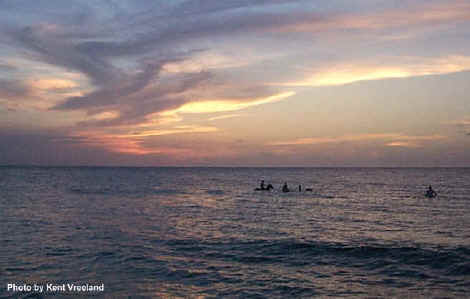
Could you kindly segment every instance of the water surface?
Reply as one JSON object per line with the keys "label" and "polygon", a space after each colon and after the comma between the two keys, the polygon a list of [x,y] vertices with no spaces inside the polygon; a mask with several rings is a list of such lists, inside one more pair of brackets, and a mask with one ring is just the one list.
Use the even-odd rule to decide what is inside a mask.
{"label": "water surface", "polygon": [[[96,295],[103,297],[260,297],[364,297],[387,296],[463,298],[470,294],[470,168],[407,169],[355,168],[99,168],[89,167],[65,168],[0,167],[0,298],[29,295],[5,291],[7,283],[105,283],[105,292]],[[298,184],[312,188],[312,192],[280,193],[280,188],[285,181],[295,190]],[[261,178],[275,186],[273,192],[254,192]],[[422,195],[430,183],[438,193],[437,199],[427,199]],[[67,295],[55,293],[59,298]]]}

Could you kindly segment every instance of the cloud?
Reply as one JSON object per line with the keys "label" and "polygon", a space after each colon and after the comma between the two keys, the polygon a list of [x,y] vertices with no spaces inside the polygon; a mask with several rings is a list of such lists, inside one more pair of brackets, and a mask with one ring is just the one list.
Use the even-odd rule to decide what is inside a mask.
{"label": "cloud", "polygon": [[[123,56],[132,56],[155,52],[155,50],[168,49],[176,43],[213,35],[221,35],[229,33],[242,32],[250,28],[265,28],[279,23],[281,14],[266,13],[261,10],[253,12],[248,9],[244,11],[238,11],[239,8],[254,6],[254,3],[231,1],[228,5],[213,1],[209,1],[198,8],[193,4],[185,3],[175,6],[168,5],[161,3],[154,7],[140,7],[136,12],[124,7],[115,6],[113,11],[109,12],[112,17],[105,17],[100,20],[90,9],[77,11],[76,24],[56,24],[44,24],[36,29],[29,27],[19,30],[10,30],[9,35],[16,41],[41,54],[43,58],[51,59],[54,53],[58,56],[57,64],[80,69],[92,76],[95,80],[99,79],[98,75],[111,65],[105,63],[108,58]],[[87,22],[86,29],[77,25],[83,23],[84,14]],[[60,48],[65,48],[69,51],[60,55]],[[85,40],[83,35],[90,31],[88,38],[93,40]],[[264,6],[269,8],[271,3],[263,1]],[[96,68],[90,69],[92,61],[96,63]],[[116,35],[116,31],[122,34]]]}
{"label": "cloud", "polygon": [[198,126],[192,125],[171,127],[166,129],[138,125],[128,129],[134,130],[129,133],[125,129],[125,132],[109,133],[104,130],[90,131],[86,131],[75,133],[72,135],[81,139],[83,144],[91,145],[97,147],[101,147],[111,152],[122,153],[136,155],[140,155],[159,154],[163,153],[170,154],[181,154],[181,151],[176,148],[161,146],[155,146],[151,147],[145,146],[145,142],[161,136],[188,134],[200,134],[218,132],[217,128],[209,126]]}
{"label": "cloud", "polygon": [[335,137],[302,138],[286,141],[272,142],[267,145],[276,146],[291,146],[325,144],[331,143],[354,142],[358,142],[372,140],[384,140],[382,141],[393,140],[385,144],[388,146],[400,146],[417,147],[419,141],[433,141],[445,139],[447,137],[440,135],[418,136],[414,136],[406,135],[395,133],[385,133],[381,134],[369,134],[347,135]]}
{"label": "cloud", "polygon": [[[182,23],[175,27],[158,27],[146,26],[144,32],[131,39],[116,41],[80,41],[74,34],[69,37],[63,34],[69,30],[81,30],[74,27],[69,28],[62,25],[44,25],[36,27],[25,27],[21,29],[8,27],[6,32],[14,43],[25,48],[31,52],[34,58],[44,62],[83,73],[95,87],[93,91],[84,93],[83,95],[70,97],[55,105],[52,109],[65,111],[78,110],[84,111],[90,116],[112,111],[117,113],[118,117],[103,120],[91,119],[80,124],[90,126],[111,126],[144,122],[148,116],[167,110],[176,109],[186,103],[200,100],[200,98],[182,93],[193,91],[211,78],[213,74],[207,71],[201,70],[175,74],[169,78],[162,78],[162,72],[174,69],[177,64],[187,60],[200,50],[191,50],[184,53],[166,50],[171,47],[171,41],[180,39],[177,30],[183,30],[185,38],[202,33],[195,27],[202,26],[211,30],[221,30],[209,21],[203,25],[191,21],[190,24]],[[40,79],[32,85],[40,89],[48,89],[53,83],[55,88],[72,87],[73,83],[60,82],[47,79]],[[134,62],[131,67],[118,67],[114,61],[121,57],[133,58]],[[258,90],[249,90],[251,98],[259,97]],[[165,49],[156,52],[157,47]],[[235,93],[229,97],[237,97]],[[145,54],[149,56],[138,57]]]}
{"label": "cloud", "polygon": [[40,28],[25,27],[21,28],[7,28],[6,33],[10,38],[12,42],[18,46],[28,50],[39,60],[49,64],[63,67],[67,69],[72,69],[83,73],[96,84],[102,84],[114,79],[119,73],[118,69],[101,57],[96,56],[91,53],[84,53],[78,50],[72,41],[67,39],[59,39],[49,32],[42,31]]}
{"label": "cloud", "polygon": [[390,142],[385,144],[386,146],[391,147],[397,147],[412,148],[416,148],[420,147],[417,143],[406,141],[393,141],[395,142]]}
{"label": "cloud", "polygon": [[470,20],[470,5],[468,1],[460,0],[455,1],[446,1],[442,3],[428,3],[422,4],[418,2],[411,5],[402,5],[403,9],[392,9],[376,12],[364,12],[360,14],[350,14],[352,13],[331,15],[322,19],[313,18],[310,20],[307,18],[299,18],[297,22],[284,25],[274,30],[281,32],[308,32],[315,33],[327,31],[348,29],[359,30],[376,30],[402,27],[409,30],[411,26],[433,25],[445,23],[452,23]]}
{"label": "cloud", "polygon": [[65,90],[74,88],[78,86],[79,85],[75,82],[67,79],[55,78],[40,78],[42,79],[33,80],[30,84],[33,88],[43,90]]}
{"label": "cloud", "polygon": [[[138,136],[130,138],[123,136],[118,136],[98,134],[94,135],[89,133],[83,135],[68,129],[36,129],[0,128],[0,165],[33,165],[37,164],[42,165],[139,165],[148,166],[168,163],[169,165],[194,157],[199,154],[193,151],[190,144],[180,147],[169,144],[153,144],[149,147],[145,144],[155,139],[150,136]],[[161,132],[161,136],[169,136],[175,134],[180,134],[209,131],[209,128],[181,127],[172,132]],[[141,160],[137,157],[149,157]]]}
{"label": "cloud", "polygon": [[[186,126],[182,125],[165,129],[155,129],[150,135],[147,131],[128,133],[124,132],[113,134],[103,130],[78,132],[72,127],[59,129],[41,128],[41,127],[22,129],[15,127],[0,127],[0,165],[18,164],[23,165],[39,164],[44,165],[140,165],[144,166],[155,165],[173,165],[190,161],[202,156],[210,156],[210,152],[199,152],[199,147],[208,145],[198,144],[198,149],[194,150],[194,143],[183,142],[180,135],[185,135],[197,139],[204,134],[217,132],[216,127],[202,126]],[[173,143],[163,142],[158,138],[175,136]]]}
{"label": "cloud", "polygon": [[19,81],[11,80],[1,80],[0,78],[0,101],[1,99],[8,100],[14,100],[21,97],[26,97],[31,95],[31,89],[25,84]]}
{"label": "cloud", "polygon": [[7,107],[12,109],[25,111],[29,109],[44,111],[54,105],[55,102],[62,100],[64,96],[72,94],[79,94],[78,88],[78,84],[73,81],[67,79],[53,78],[31,79],[15,78],[11,76],[15,79],[0,80],[0,102]]}
{"label": "cloud", "polygon": [[219,70],[239,68],[267,59],[266,54],[261,55],[254,53],[230,53],[231,55],[220,53],[209,50],[197,52],[189,59],[168,63],[164,66],[164,70],[169,73],[191,73],[212,70]]}
{"label": "cloud", "polygon": [[[2,30],[12,44],[27,50],[33,59],[84,74],[94,87],[93,91],[68,98],[53,107],[58,110],[83,110],[90,116],[108,111],[118,111],[119,117],[99,122],[93,120],[87,124],[108,125],[142,122],[149,115],[163,111],[180,108],[187,111],[192,108],[202,111],[230,111],[242,109],[248,104],[234,103],[231,99],[235,98],[234,89],[227,91],[220,97],[228,100],[207,101],[205,97],[187,97],[174,95],[194,90],[217,73],[206,69],[240,66],[247,62],[237,63],[223,56],[201,55],[201,47],[196,48],[191,42],[206,37],[214,38],[236,33],[268,32],[276,28],[297,30],[306,24],[314,24],[323,30],[327,29],[333,24],[360,24],[355,27],[367,28],[383,20],[407,18],[411,15],[401,12],[389,12],[365,17],[348,15],[339,17],[331,14],[320,16],[315,11],[306,12],[287,5],[289,1],[240,1],[226,2],[212,1],[184,2],[178,5],[159,3],[149,7],[131,5],[127,8],[118,4],[106,8],[110,12],[103,15],[104,7],[94,7],[77,3],[72,4],[73,10],[67,11],[65,5],[45,5],[51,9],[29,8],[23,4],[16,4],[17,11],[40,11],[41,21],[33,26],[21,26],[11,23]],[[360,67],[350,70],[343,66],[338,66],[338,71],[326,70],[312,78],[285,84],[295,86],[310,86],[344,84],[355,81],[436,73],[438,69],[414,71],[413,67],[373,66]],[[448,19],[465,16],[467,5],[461,1],[451,6],[438,7],[429,4],[419,8],[421,21]],[[192,77],[172,77],[173,82],[160,80],[163,72],[184,73]],[[252,105],[258,105],[261,90],[253,90],[247,98],[255,99]],[[190,48],[186,51],[173,50],[182,42]],[[50,14],[55,11],[68,17],[54,19]],[[452,71],[450,65],[441,65],[441,73]],[[35,85],[40,88],[52,82]],[[277,8],[288,8],[287,13]],[[127,60],[127,65],[122,65],[122,59]],[[206,103],[198,103],[202,98]],[[454,69],[461,69],[458,64]]]}
{"label": "cloud", "polygon": [[208,120],[211,121],[226,119],[238,117],[242,114],[224,114],[226,115],[222,115],[209,118]]}
{"label": "cloud", "polygon": [[97,108],[97,107],[110,105],[118,103],[123,99],[144,89],[151,81],[160,72],[163,62],[159,62],[155,63],[150,63],[142,66],[142,68],[134,75],[123,76],[124,78],[117,80],[113,80],[99,89],[86,95],[86,96],[70,98],[55,107],[55,109],[63,110],[84,109]]}
{"label": "cloud", "polygon": [[[372,80],[377,80],[393,78],[404,78],[418,76],[446,74],[470,70],[470,57],[464,56],[450,56],[441,58],[430,58],[426,59],[417,57],[400,57],[395,63],[388,65],[373,63],[369,61],[334,65],[311,71],[314,74],[306,75],[306,78],[296,81],[278,84],[285,86],[328,86],[349,84],[354,82]],[[398,59],[392,57],[388,60],[397,60]]]}
{"label": "cloud", "polygon": [[81,97],[70,98],[67,101],[56,106],[55,109],[66,110],[84,109],[91,115],[102,113],[108,111],[114,111],[115,118],[100,120],[93,120],[82,122],[81,125],[102,126],[111,126],[135,124],[146,122],[149,117],[158,117],[160,112],[175,109],[192,99],[184,94],[184,93],[207,81],[210,77],[210,73],[202,72],[178,77],[169,82],[157,82],[150,84],[150,77],[144,88],[141,80],[135,80],[127,83],[123,81],[122,86],[117,85],[115,88],[109,87]]}
{"label": "cloud", "polygon": [[[59,130],[29,129],[28,130],[16,128],[0,128],[0,164],[53,164],[55,165],[73,161],[80,163],[80,158],[87,154],[81,146],[86,138],[74,136],[69,136],[66,131]],[[93,153],[89,158],[93,160]],[[94,150],[88,149],[90,153]],[[98,162],[96,159],[94,162]]]}
{"label": "cloud", "polygon": [[236,111],[244,109],[255,106],[276,102],[283,100],[296,94],[292,91],[288,91],[274,95],[268,97],[255,99],[251,99],[243,101],[230,99],[216,100],[203,101],[197,102],[190,102],[181,106],[177,109],[170,112],[174,113],[214,113],[221,112]]}
{"label": "cloud", "polygon": [[133,138],[138,137],[150,137],[155,136],[172,135],[176,134],[197,133],[207,133],[219,131],[216,127],[187,125],[189,126],[177,126],[170,129],[163,129],[147,130],[143,132],[136,132],[128,134],[113,136],[116,137],[122,138],[131,137]]}

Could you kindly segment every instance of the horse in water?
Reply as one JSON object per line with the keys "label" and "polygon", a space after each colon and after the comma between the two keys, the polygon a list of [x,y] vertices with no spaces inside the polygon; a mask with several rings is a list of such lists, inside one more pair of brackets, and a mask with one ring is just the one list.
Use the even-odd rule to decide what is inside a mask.
{"label": "horse in water", "polygon": [[255,188],[255,191],[269,191],[275,188],[273,186],[272,184],[268,184],[265,188],[264,186],[257,188]]}

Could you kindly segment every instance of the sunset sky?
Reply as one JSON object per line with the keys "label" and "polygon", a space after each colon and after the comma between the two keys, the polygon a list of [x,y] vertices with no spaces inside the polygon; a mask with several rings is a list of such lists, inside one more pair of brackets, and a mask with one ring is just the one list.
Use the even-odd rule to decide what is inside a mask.
{"label": "sunset sky", "polygon": [[281,0],[110,1],[0,0],[0,165],[16,164],[53,165],[200,166],[470,166],[470,0],[311,0],[307,1]]}

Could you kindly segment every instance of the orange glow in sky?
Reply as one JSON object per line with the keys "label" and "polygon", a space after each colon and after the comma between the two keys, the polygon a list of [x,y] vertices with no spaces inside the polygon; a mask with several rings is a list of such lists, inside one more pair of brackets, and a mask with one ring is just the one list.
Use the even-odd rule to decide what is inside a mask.
{"label": "orange glow in sky", "polygon": [[[470,166],[470,109],[468,96],[470,92],[470,3],[465,0],[432,1],[426,0],[404,1],[262,1],[255,4],[248,1],[225,1],[179,2],[157,0],[151,4],[146,2],[95,2],[74,6],[64,2],[25,3],[21,1],[0,2],[0,41],[0,164],[119,164],[123,161],[130,165],[244,165],[276,166],[283,165],[310,166],[322,165],[393,166]],[[15,150],[15,144],[21,144],[24,151]]]}

